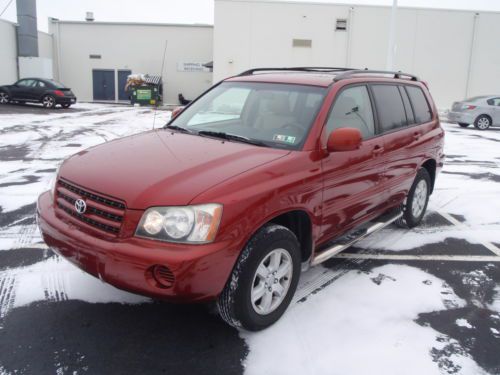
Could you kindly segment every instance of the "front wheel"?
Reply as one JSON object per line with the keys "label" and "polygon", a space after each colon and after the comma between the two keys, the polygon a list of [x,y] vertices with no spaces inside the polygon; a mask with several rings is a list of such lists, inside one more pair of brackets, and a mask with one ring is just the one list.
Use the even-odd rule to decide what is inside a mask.
{"label": "front wheel", "polygon": [[6,104],[10,102],[10,97],[8,93],[4,92],[0,92],[0,104]]}
{"label": "front wheel", "polygon": [[217,302],[219,313],[226,322],[235,327],[253,331],[257,331],[265,328],[276,322],[283,314],[288,306],[295,292],[299,278],[301,261],[300,246],[294,233],[284,226],[273,224],[267,224],[258,231],[250,240],[242,252],[224,289]]}
{"label": "front wheel", "polygon": [[488,129],[491,125],[491,121],[492,122],[490,117],[486,115],[481,115],[477,117],[474,123],[474,126],[479,130],[484,130]]}
{"label": "front wheel", "polygon": [[465,128],[469,126],[471,124],[465,123],[458,123],[458,124],[460,127]]}
{"label": "front wheel", "polygon": [[55,98],[53,96],[49,95],[45,95],[42,99],[42,104],[44,108],[52,109],[55,108],[56,104]]}
{"label": "front wheel", "polygon": [[417,174],[413,184],[410,189],[407,197],[401,208],[402,216],[395,222],[398,226],[406,228],[412,228],[420,224],[425,213],[427,206],[431,189],[431,179],[428,172],[425,168],[421,168]]}

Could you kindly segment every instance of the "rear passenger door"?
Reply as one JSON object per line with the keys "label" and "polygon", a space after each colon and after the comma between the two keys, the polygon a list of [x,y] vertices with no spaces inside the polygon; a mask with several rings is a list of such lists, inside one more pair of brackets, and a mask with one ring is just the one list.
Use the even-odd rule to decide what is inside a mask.
{"label": "rear passenger door", "polygon": [[383,150],[382,137],[376,137],[374,112],[367,85],[350,85],[340,91],[337,95],[330,111],[324,131],[328,135],[337,128],[358,128],[362,134],[363,140],[360,148],[354,151],[332,152],[322,160],[322,165],[324,182],[323,193],[323,224],[321,242],[327,240],[344,231],[346,227],[362,221],[368,217],[374,217],[385,204],[386,198],[385,192],[380,188],[380,182],[384,172],[384,165],[380,155]]}
{"label": "rear passenger door", "polygon": [[425,126],[431,119],[430,108],[421,89],[416,86],[389,84],[372,84],[371,88],[376,106],[378,116],[379,132],[384,140],[384,158],[386,162],[386,170],[385,179],[383,183],[388,192],[388,204],[394,203],[403,200],[411,186],[415,177],[418,166],[423,156],[423,146],[421,140],[425,130]]}

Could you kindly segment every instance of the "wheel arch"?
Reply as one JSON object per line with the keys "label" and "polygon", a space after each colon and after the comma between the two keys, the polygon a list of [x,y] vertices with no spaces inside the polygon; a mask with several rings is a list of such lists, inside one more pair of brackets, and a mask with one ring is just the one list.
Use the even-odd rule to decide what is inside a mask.
{"label": "wheel arch", "polygon": [[306,261],[311,257],[313,248],[312,233],[312,221],[309,215],[305,210],[299,209],[292,209],[292,210],[281,213],[268,220],[264,225],[271,223],[281,225],[287,228],[294,233],[298,240],[300,245],[302,262]]}
{"label": "wheel arch", "polygon": [[435,160],[433,159],[428,159],[422,164],[421,168],[422,168],[426,169],[429,174],[431,178],[431,189],[430,193],[432,194],[434,188],[436,176],[436,172],[437,164]]}

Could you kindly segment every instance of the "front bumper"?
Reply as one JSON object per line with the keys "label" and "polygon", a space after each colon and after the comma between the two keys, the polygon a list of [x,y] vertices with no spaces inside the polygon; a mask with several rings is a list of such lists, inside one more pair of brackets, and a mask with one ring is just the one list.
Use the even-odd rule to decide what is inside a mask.
{"label": "front bumper", "polygon": [[450,111],[447,115],[448,122],[453,123],[465,123],[470,124],[474,122],[474,115],[470,113],[464,112],[457,112]]}
{"label": "front bumper", "polygon": [[[219,242],[201,245],[172,244],[133,237],[127,238],[102,239],[85,232],[57,215],[50,192],[46,192],[39,197],[37,207],[37,219],[40,231],[46,244],[57,253],[88,273],[118,288],[154,298],[185,302],[208,300],[216,298],[221,292],[231,272],[238,253],[229,243]],[[175,278],[172,286],[168,288],[160,287],[151,276],[151,268],[156,265],[168,266]]]}

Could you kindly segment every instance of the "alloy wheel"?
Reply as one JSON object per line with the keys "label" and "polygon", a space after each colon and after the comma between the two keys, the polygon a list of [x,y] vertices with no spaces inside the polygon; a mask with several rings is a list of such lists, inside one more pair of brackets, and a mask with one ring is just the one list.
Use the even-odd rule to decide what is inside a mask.
{"label": "alloy wheel", "polygon": [[255,312],[260,315],[266,315],[277,309],[281,304],[285,298],[288,292],[292,278],[293,270],[293,265],[290,253],[284,249],[279,248],[273,250],[265,256],[259,265],[254,276],[251,292],[251,301]]}
{"label": "alloy wheel", "polygon": [[421,215],[424,209],[427,200],[428,190],[427,184],[425,180],[422,180],[418,182],[413,195],[412,207],[412,214],[416,219]]}
{"label": "alloy wheel", "polygon": [[482,130],[487,129],[490,125],[490,120],[486,117],[481,117],[477,122],[477,127]]}
{"label": "alloy wheel", "polygon": [[5,104],[9,102],[9,98],[8,94],[4,93],[5,92],[0,92],[0,102],[1,104]]}
{"label": "alloy wheel", "polygon": [[50,96],[45,96],[43,99],[42,103],[45,108],[52,108],[54,106],[55,100]]}

